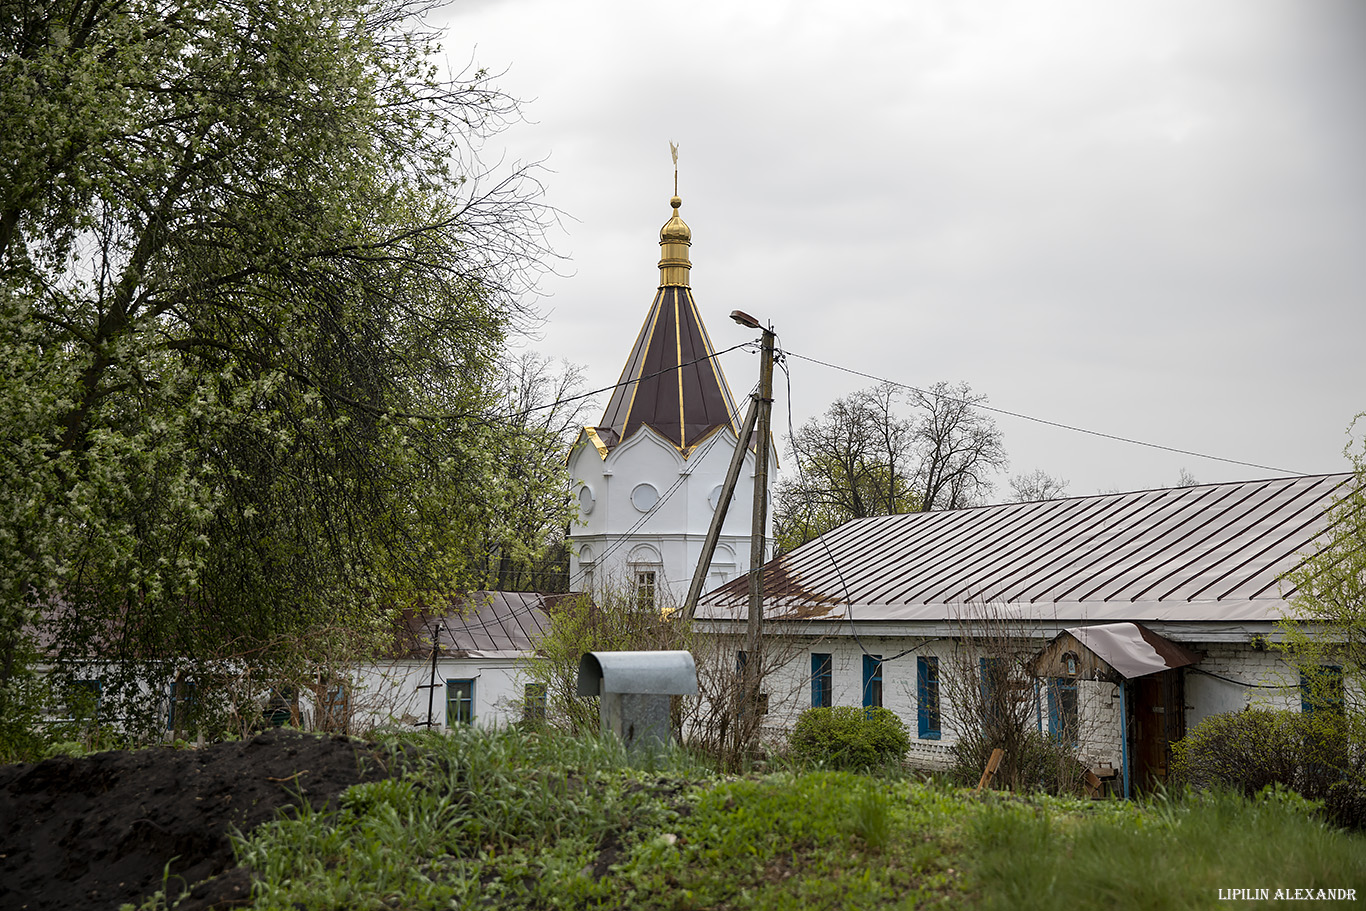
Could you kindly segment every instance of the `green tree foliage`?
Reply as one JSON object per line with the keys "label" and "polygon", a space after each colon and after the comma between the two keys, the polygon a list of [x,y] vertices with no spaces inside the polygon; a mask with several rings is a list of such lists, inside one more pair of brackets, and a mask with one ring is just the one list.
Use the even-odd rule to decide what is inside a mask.
{"label": "green tree foliage", "polygon": [[[370,640],[385,635],[385,609],[416,589],[475,587],[488,560],[482,548],[517,507],[498,453],[510,434],[498,410],[498,364],[504,341],[529,318],[516,301],[528,268],[542,251],[534,182],[523,169],[500,178],[478,168],[478,143],[517,111],[481,71],[448,83],[436,76],[431,37],[412,25],[422,6],[406,0],[52,0],[0,0],[0,469],[0,701],[12,697],[41,624],[41,649],[71,671],[87,659],[111,659],[145,679],[288,656],[287,666],[332,635]],[[161,710],[130,684],[123,712],[140,706],[149,722]]]}
{"label": "green tree foliage", "polygon": [[601,723],[597,697],[577,697],[578,665],[583,654],[592,651],[690,649],[691,637],[690,629],[670,612],[661,612],[658,606],[643,604],[633,597],[611,588],[595,599],[585,594],[568,596],[550,603],[546,610],[550,620],[550,631],[537,640],[535,654],[522,662],[521,673],[545,694],[546,706],[545,720],[553,726],[572,733],[596,733]]}
{"label": "green tree foliage", "polygon": [[1309,689],[1306,702],[1322,704],[1339,701],[1344,714],[1366,721],[1366,628],[1366,438],[1352,441],[1352,434],[1366,415],[1358,415],[1348,430],[1349,442],[1343,453],[1353,465],[1353,477],[1340,488],[1328,515],[1326,529],[1317,542],[1317,550],[1286,574],[1283,581],[1290,604],[1288,615],[1277,625],[1282,638],[1278,644],[1287,661],[1299,671]]}
{"label": "green tree foliage", "polygon": [[508,415],[508,429],[496,467],[499,474],[496,482],[508,496],[507,508],[491,531],[484,551],[489,554],[488,574],[491,586],[500,590],[556,592],[568,591],[568,548],[566,537],[570,519],[570,502],[567,496],[567,453],[595,402],[582,394],[582,370],[566,361],[556,365],[550,359],[527,350],[507,363],[501,379],[502,411]]}
{"label": "green tree foliage", "polygon": [[[967,507],[983,502],[992,485],[990,475],[1008,464],[1000,432],[993,420],[978,408],[987,398],[974,394],[966,383],[955,386],[940,381],[928,390],[909,390],[886,382],[835,401],[823,416],[809,421],[790,435],[789,449],[796,472],[777,483],[774,493],[774,532],[779,553],[786,552],[850,520],[872,516]],[[897,406],[909,407],[911,418],[899,417]]]}

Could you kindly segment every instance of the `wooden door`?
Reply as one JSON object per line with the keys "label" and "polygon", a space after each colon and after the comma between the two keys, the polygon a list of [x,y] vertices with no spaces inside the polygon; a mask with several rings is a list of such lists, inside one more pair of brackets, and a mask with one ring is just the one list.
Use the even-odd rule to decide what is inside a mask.
{"label": "wooden door", "polygon": [[1133,683],[1134,700],[1132,752],[1134,764],[1134,783],[1139,790],[1150,791],[1158,785],[1167,783],[1170,779],[1171,745],[1185,736],[1184,680],[1180,669],[1172,669],[1136,679]]}

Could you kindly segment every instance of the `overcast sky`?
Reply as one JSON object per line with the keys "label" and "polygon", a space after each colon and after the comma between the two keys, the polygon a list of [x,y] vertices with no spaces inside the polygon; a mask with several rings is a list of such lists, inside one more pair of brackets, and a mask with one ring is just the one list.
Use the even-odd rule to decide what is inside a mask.
{"label": "overcast sky", "polygon": [[[550,240],[565,259],[541,284],[546,321],[534,349],[584,365],[592,386],[615,383],[657,286],[658,237],[674,187],[668,141],[678,142],[681,213],[692,229],[693,292],[718,350],[753,336],[726,317],[736,307],[772,322],[786,350],[912,385],[967,381],[996,407],[1086,429],[1283,469],[1268,471],[1119,443],[998,415],[1014,474],[1040,468],[1067,481],[1073,495],[1173,485],[1183,467],[1202,482],[1344,470],[1345,428],[1366,400],[1366,3],[1350,0],[1128,2],[766,2],[627,3],[602,0],[457,1],[439,15],[448,58],[504,72],[498,86],[525,101],[526,119],[491,142],[484,157],[545,161],[546,200],[567,216]],[[787,407],[798,425],[870,380],[792,358],[790,403],[780,389],[775,427],[784,442]],[[722,359],[737,399],[756,382],[757,357],[741,352]]]}

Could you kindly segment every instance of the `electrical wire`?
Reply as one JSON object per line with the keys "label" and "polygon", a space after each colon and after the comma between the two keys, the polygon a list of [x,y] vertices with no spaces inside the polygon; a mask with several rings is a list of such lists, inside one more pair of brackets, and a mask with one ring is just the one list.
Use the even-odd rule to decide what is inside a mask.
{"label": "electrical wire", "polygon": [[[936,641],[942,641],[943,637],[931,638],[887,658],[876,657],[870,652],[859,634],[853,615],[854,603],[842,570],[827,540],[827,534],[817,535],[816,541],[820,541],[841,585],[843,591],[846,608],[845,616],[849,623],[850,631],[856,643],[865,656],[874,658],[882,664],[898,659]],[[786,404],[789,440],[795,440],[792,412],[791,375],[787,364],[786,351],[782,351],[780,356],[775,356],[775,362],[783,372],[787,389]],[[794,456],[794,461],[797,466],[800,483],[805,486],[807,482],[801,458]]]}
{"label": "electrical wire", "polygon": [[1214,673],[1192,665],[1188,670],[1232,684],[1247,688],[1272,689],[1294,689],[1299,688],[1299,684],[1265,684],[1251,683],[1237,680]]}
{"label": "electrical wire", "polygon": [[[620,534],[602,554],[595,556],[595,565],[617,550],[662,508],[669,499],[691,476],[691,471],[680,475],[665,491],[660,498],[631,528]],[[704,442],[702,450],[691,455],[690,459],[702,459],[723,435],[715,433]],[[586,571],[581,564],[579,570],[570,580],[569,586],[572,591],[575,584],[582,582]]]}
{"label": "electrical wire", "polygon": [[925,395],[944,399],[970,407],[1069,431],[1163,451],[1231,464],[1297,476],[1307,476],[1308,473],[1218,456],[1106,433],[1007,410],[977,402],[944,395],[840,365],[788,351],[785,355],[837,370]]}

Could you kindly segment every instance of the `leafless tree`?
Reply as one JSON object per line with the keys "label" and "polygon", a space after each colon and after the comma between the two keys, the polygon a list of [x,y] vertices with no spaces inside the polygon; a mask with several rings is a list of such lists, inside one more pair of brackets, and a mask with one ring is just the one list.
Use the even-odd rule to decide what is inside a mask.
{"label": "leafless tree", "polygon": [[991,474],[1006,467],[1008,460],[1003,443],[1003,436],[993,419],[978,407],[988,401],[985,395],[974,394],[966,381],[953,386],[941,380],[928,390],[913,389],[908,395],[909,402],[919,414],[914,438],[919,462],[916,476],[921,511],[958,509],[983,503],[992,486]]}
{"label": "leafless tree", "polygon": [[1066,495],[1069,481],[1053,477],[1041,469],[1037,468],[1030,472],[1010,477],[1011,496],[1008,502],[1037,502],[1058,499]]}
{"label": "leafless tree", "polygon": [[1040,730],[1047,683],[1033,677],[1032,662],[1042,643],[1032,636],[1026,624],[1012,616],[1005,606],[990,602],[974,602],[963,606],[958,618],[959,634],[948,674],[940,682],[949,705],[956,740],[953,747],[955,775],[964,783],[976,782],[994,749],[1000,748],[1004,754],[994,781],[999,788],[1025,790],[1042,787],[1055,793],[1080,791],[1085,770],[1076,757],[1073,743],[1081,743],[1080,711],[1070,725],[1077,729],[1046,735]]}
{"label": "leafless tree", "polygon": [[[987,397],[973,393],[969,385],[940,382],[926,390],[910,389],[886,382],[839,399],[824,414],[790,433],[789,451],[798,474],[779,483],[775,491],[774,526],[780,552],[788,550],[847,521],[868,516],[966,507],[984,502],[992,486],[990,475],[1008,465],[1001,432],[981,407]],[[909,407],[911,416],[902,418],[897,407]]]}

